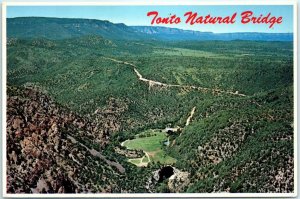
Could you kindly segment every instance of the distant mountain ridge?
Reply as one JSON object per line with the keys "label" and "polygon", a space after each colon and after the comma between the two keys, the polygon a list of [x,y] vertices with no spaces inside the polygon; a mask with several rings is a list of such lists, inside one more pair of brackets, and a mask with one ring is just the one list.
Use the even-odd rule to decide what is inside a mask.
{"label": "distant mountain ridge", "polygon": [[7,18],[7,33],[8,37],[27,38],[32,38],[43,37],[49,39],[65,39],[84,36],[91,35],[98,35],[108,39],[137,39],[147,37],[141,33],[140,34],[136,32],[130,27],[129,27],[124,24],[115,24],[108,21],[104,21],[91,19],[81,19],[59,18],[35,17],[22,17],[18,18]]}
{"label": "distant mountain ridge", "polygon": [[134,40],[146,39],[165,40],[199,40],[197,41],[206,40],[249,40],[272,41],[293,41],[293,33],[264,33],[254,32],[224,33],[202,32],[201,31],[185,30],[181,29],[156,26],[128,26],[122,23],[112,23],[106,20],[86,19],[56,18],[40,17],[20,17],[16,18],[7,18],[7,37],[26,38],[39,38],[41,37],[49,39],[62,39],[78,37],[89,35],[98,35],[108,39],[112,39],[119,40],[117,39]]}
{"label": "distant mountain ridge", "polygon": [[172,28],[153,26],[132,26],[137,32],[141,32],[146,34],[155,36],[161,39],[187,40],[253,40],[276,41],[293,41],[293,33],[272,33],[250,32],[246,32],[224,33],[202,32],[201,31],[185,30],[176,28]]}

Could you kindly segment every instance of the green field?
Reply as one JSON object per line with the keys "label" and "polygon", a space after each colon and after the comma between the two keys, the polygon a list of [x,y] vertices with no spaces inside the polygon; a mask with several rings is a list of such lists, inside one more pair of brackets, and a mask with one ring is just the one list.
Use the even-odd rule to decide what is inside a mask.
{"label": "green field", "polygon": [[[168,156],[164,150],[164,147],[163,142],[167,140],[167,138],[166,133],[161,132],[157,130],[147,130],[147,131],[137,134],[135,139],[125,141],[123,144],[127,149],[130,149],[143,150],[147,155],[143,156],[142,158],[138,158],[130,159],[128,161],[138,166],[141,162],[146,163],[150,162],[149,161],[147,157],[148,154],[149,158],[150,156],[150,161],[162,163],[160,164],[172,164],[176,162],[176,159],[172,158],[173,157]],[[142,135],[147,136],[149,137],[141,137]]]}

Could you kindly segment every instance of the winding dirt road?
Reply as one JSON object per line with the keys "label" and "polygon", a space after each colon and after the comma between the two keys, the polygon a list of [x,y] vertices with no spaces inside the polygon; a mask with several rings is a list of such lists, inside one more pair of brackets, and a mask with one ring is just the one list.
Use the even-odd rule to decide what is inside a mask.
{"label": "winding dirt road", "polygon": [[189,125],[192,118],[195,112],[196,108],[197,107],[193,107],[192,111],[191,111],[190,115],[187,119],[186,121],[186,125],[184,126],[188,126]]}
{"label": "winding dirt road", "polygon": [[238,92],[240,91],[235,91],[235,92],[218,89],[215,89],[202,87],[190,85],[189,85],[169,84],[156,81],[145,78],[144,78],[136,68],[138,68],[134,64],[124,61],[117,60],[113,58],[105,57],[104,58],[112,61],[117,63],[127,65],[132,67],[139,80],[148,83],[149,87],[149,89],[155,85],[163,87],[176,87],[190,89],[198,90],[204,92],[211,91],[209,92],[216,93],[221,93],[239,96],[247,96],[244,94]]}

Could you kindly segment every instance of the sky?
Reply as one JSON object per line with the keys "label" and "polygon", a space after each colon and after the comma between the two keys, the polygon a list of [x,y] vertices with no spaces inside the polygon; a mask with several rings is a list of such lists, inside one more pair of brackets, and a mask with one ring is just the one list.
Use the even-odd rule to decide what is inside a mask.
{"label": "sky", "polygon": [[[257,6],[249,5],[242,5],[236,6],[232,5],[222,6],[201,5],[193,6],[158,6],[7,6],[7,18],[18,17],[38,16],[45,17],[74,18],[81,18],[105,20],[115,23],[123,23],[127,25],[143,25],[150,26],[152,18],[147,16],[147,13],[151,11],[158,11],[160,17],[169,17],[174,14],[180,17],[182,22],[179,24],[175,24],[169,25],[159,24],[159,26],[164,26],[189,30],[208,31],[217,33],[226,32],[263,32],[274,33],[293,32],[293,7],[290,5],[261,5]],[[236,22],[233,24],[219,24],[215,25],[201,24],[190,25],[185,23],[186,18],[183,14],[189,11],[197,12],[199,16],[205,16],[209,14],[216,17],[219,16],[223,17],[230,16],[236,12],[237,12]],[[253,11],[254,15],[258,17],[261,15],[265,16],[269,13],[273,16],[277,17],[282,16],[282,24],[275,24],[272,28],[268,28],[270,24],[241,24],[241,13],[248,10]]]}

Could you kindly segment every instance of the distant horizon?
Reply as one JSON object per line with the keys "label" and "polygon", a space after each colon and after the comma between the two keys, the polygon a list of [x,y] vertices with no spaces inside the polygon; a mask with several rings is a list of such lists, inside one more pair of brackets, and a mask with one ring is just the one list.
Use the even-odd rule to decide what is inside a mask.
{"label": "distant horizon", "polygon": [[[128,26],[156,26],[203,32],[224,33],[252,32],[263,33],[294,33],[293,20],[293,5],[230,5],[213,5],[209,6],[205,5],[187,6],[178,6],[173,5],[167,6],[119,6],[112,5],[114,6],[7,6],[7,18],[26,17],[42,17],[83,19],[106,20],[115,24],[122,23]],[[147,13],[154,10],[159,12],[159,16],[164,17],[169,17],[175,14],[183,19],[184,13],[188,11],[197,12],[201,16],[205,16],[209,14],[214,17],[221,16],[221,17],[230,16],[234,13],[238,13],[235,24],[199,24],[191,25],[183,22],[178,24],[159,24],[151,25],[152,17],[148,17]],[[253,15],[257,17],[261,14],[265,16],[269,13],[273,16],[282,16],[283,19],[281,24],[276,24],[271,28],[266,24],[240,24],[241,17],[238,15],[247,10],[253,11]]]}
{"label": "distant horizon", "polygon": [[88,20],[107,21],[113,24],[123,24],[129,27],[139,26],[140,27],[154,27],[165,28],[182,30],[187,31],[200,32],[204,33],[221,34],[240,33],[253,33],[270,34],[293,34],[293,32],[245,32],[247,31],[241,32],[221,32],[205,31],[188,29],[184,29],[175,27],[171,27],[160,25],[130,25],[120,22],[121,23],[116,23],[112,22],[109,20],[103,19],[85,18],[81,18],[63,17],[54,17],[36,16],[22,16],[18,17],[7,17],[7,19],[24,18],[48,18],[67,19],[77,19]]}

